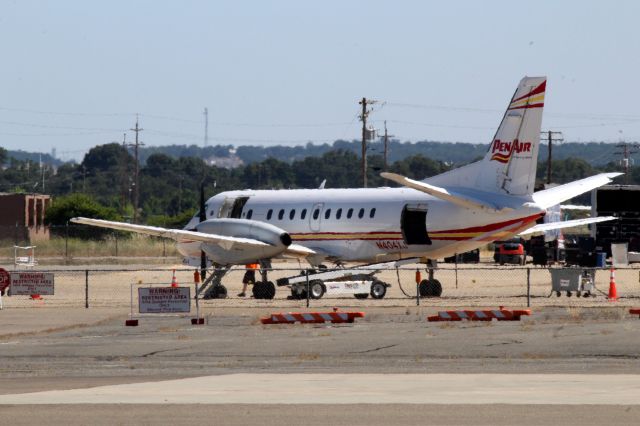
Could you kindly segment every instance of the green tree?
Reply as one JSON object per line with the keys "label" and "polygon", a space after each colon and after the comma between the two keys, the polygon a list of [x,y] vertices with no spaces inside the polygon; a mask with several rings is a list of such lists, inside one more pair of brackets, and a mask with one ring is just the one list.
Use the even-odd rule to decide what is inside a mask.
{"label": "green tree", "polygon": [[[76,193],[71,195],[54,198],[52,206],[48,208],[45,219],[47,224],[55,228],[59,231],[66,225],[71,218],[78,217],[96,218],[108,220],[121,221],[122,218],[115,209],[103,206],[87,194]],[[70,235],[83,238],[96,238],[113,233],[113,231],[94,227],[86,227],[74,225],[70,230]]]}

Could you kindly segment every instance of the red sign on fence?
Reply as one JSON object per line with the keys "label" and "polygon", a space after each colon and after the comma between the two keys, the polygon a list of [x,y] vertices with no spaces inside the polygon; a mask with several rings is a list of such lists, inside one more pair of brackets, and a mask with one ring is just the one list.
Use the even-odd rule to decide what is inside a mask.
{"label": "red sign on fence", "polygon": [[4,269],[0,267],[0,292],[4,292],[6,288],[10,285],[10,276],[8,272]]}

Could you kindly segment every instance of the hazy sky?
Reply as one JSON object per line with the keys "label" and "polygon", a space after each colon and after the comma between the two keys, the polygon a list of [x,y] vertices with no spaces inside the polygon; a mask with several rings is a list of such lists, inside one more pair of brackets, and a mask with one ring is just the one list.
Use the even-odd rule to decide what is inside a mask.
{"label": "hazy sky", "polygon": [[520,78],[525,75],[548,75],[548,83],[543,128],[563,131],[566,141],[640,140],[640,112],[638,106],[640,63],[640,2],[634,1],[350,1],[94,1],[1,1],[0,21],[2,64],[0,72],[0,147],[50,152],[56,146],[59,158],[80,158],[90,146],[121,140],[139,112],[143,141],[149,145],[204,143],[204,106],[209,108],[209,144],[300,144],[359,138],[358,102],[363,96],[385,102],[375,106],[370,118],[378,129],[387,119],[389,131],[403,141],[434,140],[488,143]]}

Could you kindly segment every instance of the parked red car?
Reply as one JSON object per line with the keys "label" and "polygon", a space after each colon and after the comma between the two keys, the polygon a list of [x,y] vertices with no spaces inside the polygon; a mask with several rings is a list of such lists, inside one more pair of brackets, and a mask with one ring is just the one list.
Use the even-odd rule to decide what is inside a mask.
{"label": "parked red car", "polygon": [[494,256],[494,260],[501,265],[508,264],[524,265],[526,262],[526,256],[523,244],[518,240],[509,240],[511,241],[496,242]]}

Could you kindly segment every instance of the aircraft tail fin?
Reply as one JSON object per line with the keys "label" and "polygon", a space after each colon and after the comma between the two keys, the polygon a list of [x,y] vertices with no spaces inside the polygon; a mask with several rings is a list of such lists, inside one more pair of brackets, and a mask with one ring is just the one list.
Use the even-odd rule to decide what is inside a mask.
{"label": "aircraft tail fin", "polygon": [[458,187],[508,195],[524,196],[533,194],[535,181],[543,107],[546,88],[546,77],[524,77],[520,82],[507,108],[502,120],[485,156],[482,160],[425,180],[429,184],[450,188]]}

